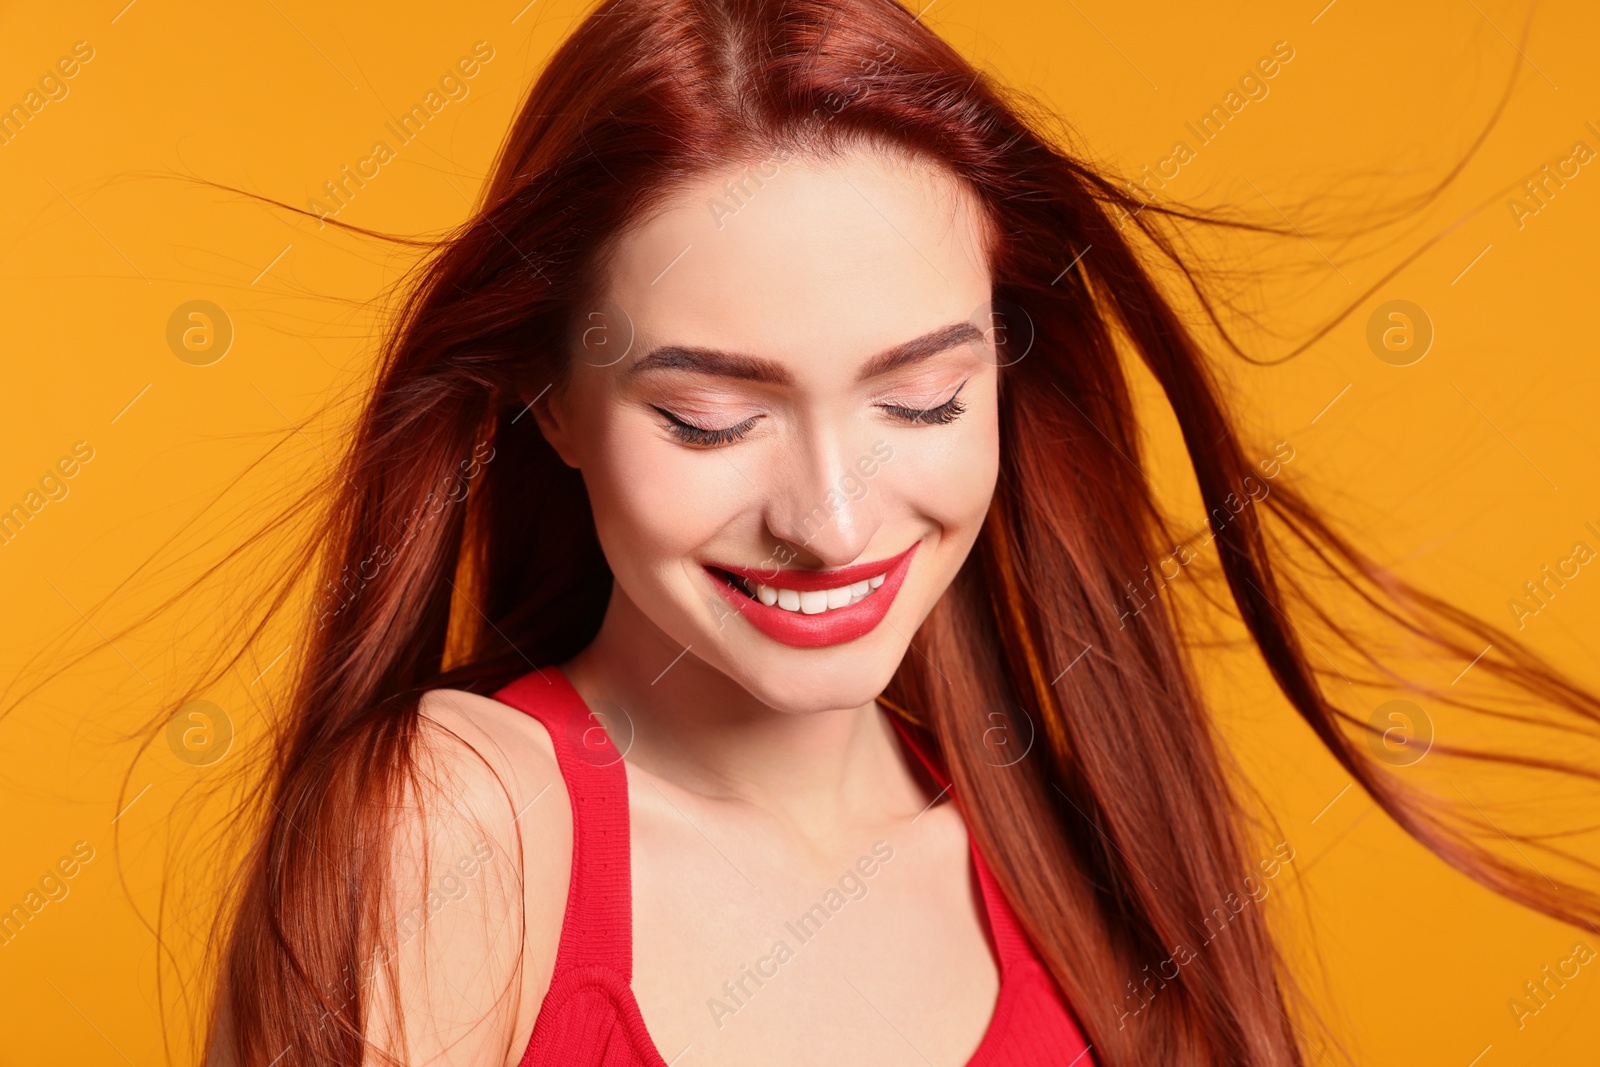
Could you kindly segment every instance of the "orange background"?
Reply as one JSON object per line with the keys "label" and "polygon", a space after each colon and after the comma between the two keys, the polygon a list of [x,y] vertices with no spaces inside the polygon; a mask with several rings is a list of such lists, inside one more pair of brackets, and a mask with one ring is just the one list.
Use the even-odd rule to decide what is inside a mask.
{"label": "orange background", "polygon": [[[322,409],[361,382],[403,255],[242,198],[161,176],[189,173],[302,205],[370,147],[479,40],[495,51],[454,99],[353,198],[340,219],[393,232],[439,231],[464,217],[527,85],[583,6],[571,2],[331,5],[282,0],[225,5],[114,0],[98,4],[5,6],[0,43],[0,105],[19,101],[81,40],[94,55],[0,152],[0,257],[7,359],[0,371],[0,508],[19,503],[80,440],[94,453],[0,553],[0,664],[10,700],[77,649],[91,658],[22,700],[0,725],[0,909],[17,904],[81,840],[94,854],[0,954],[0,1064],[160,1062],[155,943],[130,904],[153,910],[169,848],[184,870],[168,887],[202,910],[219,867],[181,837],[180,796],[256,749],[258,706],[293,659],[275,633],[202,694],[181,687],[251,596],[249,580],[210,593],[146,631],[121,636],[121,626],[178,588],[335,452],[344,408]],[[1600,11],[1580,0],[1544,4],[1521,52],[1522,2],[1245,3],[1226,13],[1173,2],[937,0],[922,17],[976,62],[1054,106],[1098,160],[1134,173],[1158,160],[1280,40],[1295,56],[1166,189],[1173,196],[1290,220],[1308,232],[1303,246],[1235,263],[1267,271],[1248,298],[1284,336],[1251,336],[1256,353],[1276,355],[1426,239],[1486,202],[1302,357],[1276,369],[1237,374],[1238,396],[1252,430],[1298,449],[1290,470],[1382,559],[1486,618],[1513,623],[1504,602],[1600,524],[1593,305],[1600,170],[1588,164],[1520,227],[1503,191],[1584,141],[1600,150]],[[1519,1030],[1506,1002],[1570,952],[1578,933],[1513,906],[1451,872],[1374,811],[1247,660],[1217,657],[1207,668],[1242,694],[1220,707],[1223,730],[1297,855],[1267,904],[1295,932],[1289,944],[1323,1015],[1360,1062],[1467,1066],[1594,1062],[1600,971],[1588,966]],[[1314,233],[1437,182],[1480,130],[1511,71],[1520,66],[1516,95],[1485,146],[1439,203],[1359,248]],[[1522,632],[1530,644],[1595,684],[1600,580],[1584,570]],[[194,694],[217,702],[238,734],[215,768],[177,760],[161,735],[135,765],[130,735],[162,705]],[[1424,307],[1437,333],[1426,359],[1405,368],[1379,361],[1364,340],[1369,311],[1390,298]],[[210,367],[177,359],[165,336],[173,309],[201,298],[222,306],[234,326],[231,349]],[[287,432],[287,445],[208,512],[231,478]],[[163,567],[120,585],[171,538]],[[193,929],[171,940],[180,966],[194,951]],[[1436,665],[1440,685],[1466,664]],[[1170,453],[1154,465],[1176,480]]]}

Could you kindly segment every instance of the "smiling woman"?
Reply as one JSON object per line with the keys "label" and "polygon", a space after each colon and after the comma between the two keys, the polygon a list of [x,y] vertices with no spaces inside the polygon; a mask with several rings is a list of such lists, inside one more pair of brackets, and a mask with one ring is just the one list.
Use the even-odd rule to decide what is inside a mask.
{"label": "smiling woman", "polygon": [[[1600,919],[1593,892],[1505,861],[1371,750],[1309,660],[1301,622],[1334,624],[1288,572],[1271,522],[1417,641],[1464,661],[1491,639],[1501,651],[1477,667],[1544,700],[1586,730],[1600,720],[1600,702],[1487,626],[1400,583],[1339,537],[1282,477],[1284,441],[1267,461],[1234,430],[1207,361],[1118,219],[1172,256],[1156,220],[1196,217],[1145,202],[1052,145],[918,17],[890,0],[609,0],[581,22],[539,77],[514,124],[478,211],[436,250],[395,327],[343,464],[321,543],[326,581],[358,568],[362,593],[310,629],[267,789],[252,797],[252,848],[229,919],[211,1046],[216,1064],[576,1064],[1281,1065],[1321,1058],[1253,890],[1258,864],[1175,618],[1160,597],[1126,607],[1134,578],[1179,558],[1144,469],[1127,355],[1155,380],[1181,431],[1234,609],[1291,704],[1353,779],[1399,824],[1465,873],[1520,902],[1575,924]],[[435,868],[480,855],[473,888],[402,940],[393,921],[425,903]],[[487,443],[493,457],[429,523],[407,521]],[[1033,744],[995,758],[999,708],[1025,717]],[[869,894],[843,896],[838,875],[883,845]],[[1156,997],[1127,1000],[1154,961],[1177,960]],[[360,565],[398,530],[408,541],[368,578]],[[754,174],[763,181],[729,213],[705,210]],[[1542,770],[1593,779],[1586,768],[1545,760]],[[1187,950],[1210,915],[1219,933]],[[1023,308],[1028,331],[998,327]]]}

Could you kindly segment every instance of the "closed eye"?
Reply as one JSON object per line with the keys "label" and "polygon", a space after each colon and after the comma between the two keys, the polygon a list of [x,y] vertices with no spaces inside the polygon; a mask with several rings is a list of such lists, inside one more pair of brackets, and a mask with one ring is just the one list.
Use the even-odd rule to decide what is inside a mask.
{"label": "closed eye", "polygon": [[920,409],[887,403],[881,403],[877,406],[895,417],[914,424],[927,424],[940,425],[952,422],[967,410],[959,397],[966,383],[965,379],[949,400],[934,407]]}
{"label": "closed eye", "polygon": [[730,427],[711,429],[698,426],[685,420],[662,407],[650,406],[667,421],[667,429],[683,443],[698,447],[713,447],[733,443],[745,437],[762,416],[756,415]]}

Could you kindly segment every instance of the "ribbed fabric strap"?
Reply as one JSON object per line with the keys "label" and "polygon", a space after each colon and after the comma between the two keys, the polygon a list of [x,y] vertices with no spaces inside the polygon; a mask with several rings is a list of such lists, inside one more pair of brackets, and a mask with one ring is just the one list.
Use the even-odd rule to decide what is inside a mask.
{"label": "ribbed fabric strap", "polygon": [[[995,878],[984,861],[975,841],[971,841],[969,829],[970,849],[1003,977],[1011,972],[1014,964],[1032,957],[1031,947]],[[960,810],[961,805],[949,779],[927,754],[896,714],[886,713],[900,736],[941,788],[948,790]],[[963,809],[963,821],[969,825]]]}
{"label": "ribbed fabric strap", "polygon": [[552,982],[567,972],[581,967],[602,967],[618,974],[625,985],[631,981],[631,880],[627,778],[621,755],[601,722],[558,668],[548,667],[523,676],[492,695],[496,699],[527,713],[546,726],[571,803],[573,848],[568,900]]}

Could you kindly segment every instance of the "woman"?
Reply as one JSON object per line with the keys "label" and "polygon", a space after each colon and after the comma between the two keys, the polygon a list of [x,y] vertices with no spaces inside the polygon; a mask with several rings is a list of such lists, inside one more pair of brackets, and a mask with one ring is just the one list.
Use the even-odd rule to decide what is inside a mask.
{"label": "woman", "polygon": [[[1277,477],[1293,445],[1250,450],[1229,423],[1201,353],[1131,244],[1159,212],[1045,142],[987,80],[892,0],[612,0],[581,23],[537,81],[498,160],[483,208],[430,262],[395,332],[339,481],[328,533],[331,563],[229,937],[212,1057],[217,1063],[644,1064],[1299,1064],[1319,1059],[1259,908],[1229,906],[1227,935],[1199,943],[1193,929],[1220,904],[1253,895],[1267,863],[1249,842],[1157,574],[1175,554],[1144,475],[1119,332],[1161,387],[1182,429],[1232,598],[1282,689],[1350,774],[1403,826],[1456,865],[1517,900],[1576,923],[1598,914],[1588,893],[1504,863],[1411,796],[1325,696],[1265,524],[1271,516],[1366,588],[1384,580]],[[1443,652],[1471,657],[1485,628],[1389,581],[1392,609]],[[1593,721],[1596,701],[1518,654],[1479,664]]]}

